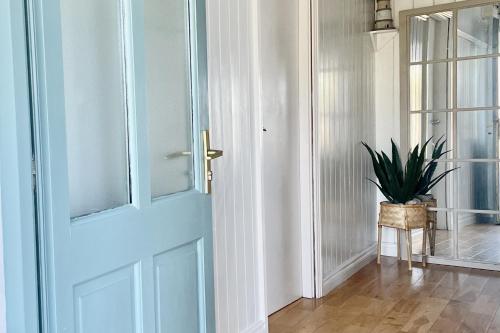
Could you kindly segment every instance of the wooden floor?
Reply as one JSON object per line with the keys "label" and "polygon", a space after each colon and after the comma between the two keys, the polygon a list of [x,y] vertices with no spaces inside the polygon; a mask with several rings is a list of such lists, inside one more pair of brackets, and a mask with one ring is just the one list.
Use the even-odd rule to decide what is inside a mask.
{"label": "wooden floor", "polygon": [[436,265],[429,265],[425,270],[417,263],[411,273],[407,271],[406,261],[397,262],[395,258],[383,257],[381,267],[374,262],[365,267],[323,299],[317,300],[302,299],[269,317],[270,333],[352,332],[356,333],[373,332],[500,332],[500,272],[487,271]]}
{"label": "wooden floor", "polygon": [[[500,263],[500,225],[484,224],[471,224],[460,228],[458,234],[458,252],[455,257],[465,260],[479,261],[489,263]],[[436,257],[449,258],[454,258],[453,231],[442,230],[438,230],[436,237]],[[421,253],[422,239],[421,235],[415,235],[413,239],[413,254]]]}

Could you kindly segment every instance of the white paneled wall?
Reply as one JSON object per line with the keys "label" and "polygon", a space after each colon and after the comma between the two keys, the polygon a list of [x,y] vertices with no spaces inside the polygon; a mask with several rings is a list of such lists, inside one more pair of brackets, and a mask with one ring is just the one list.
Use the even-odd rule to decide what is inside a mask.
{"label": "white paneled wall", "polygon": [[263,244],[259,224],[261,220],[260,211],[257,165],[260,164],[253,149],[255,141],[255,109],[253,93],[253,56],[256,45],[254,24],[256,10],[255,1],[239,0],[209,0],[207,6],[209,91],[212,138],[212,145],[224,151],[224,157],[214,161],[214,178],[213,195],[215,286],[217,332],[224,333],[253,332],[264,332],[266,328],[266,319],[264,285],[264,264],[262,260]]}
{"label": "white paneled wall", "polygon": [[317,206],[321,227],[321,243],[323,294],[327,292],[342,280],[338,275],[347,276],[343,272],[351,269],[356,263],[373,255],[376,238],[376,228],[375,189],[365,178],[373,176],[369,158],[360,142],[365,141],[371,144],[375,143],[374,84],[374,53],[368,32],[373,26],[374,1],[370,0],[317,0],[315,11],[317,18],[315,27],[316,59],[315,81],[317,106],[316,110],[317,158],[316,176]]}

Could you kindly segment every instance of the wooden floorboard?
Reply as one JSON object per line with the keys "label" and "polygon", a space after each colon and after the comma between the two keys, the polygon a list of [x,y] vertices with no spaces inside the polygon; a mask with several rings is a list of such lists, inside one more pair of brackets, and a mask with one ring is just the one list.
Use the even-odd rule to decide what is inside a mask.
{"label": "wooden floorboard", "polygon": [[305,333],[352,332],[356,333],[375,332],[500,332],[500,272],[496,272],[438,265],[429,265],[424,269],[416,263],[412,272],[408,272],[405,260],[398,262],[395,258],[383,257],[381,267],[373,261],[324,298],[317,300],[301,299],[269,317],[269,333]]}

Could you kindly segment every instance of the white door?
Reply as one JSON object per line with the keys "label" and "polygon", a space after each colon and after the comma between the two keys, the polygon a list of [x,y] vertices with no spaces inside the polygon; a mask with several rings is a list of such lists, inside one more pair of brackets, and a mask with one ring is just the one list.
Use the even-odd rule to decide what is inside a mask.
{"label": "white door", "polygon": [[263,193],[267,272],[267,297],[268,315],[299,299],[302,295],[300,200],[299,99],[299,0],[266,0],[261,2],[260,14],[261,26],[261,62],[263,129]]}

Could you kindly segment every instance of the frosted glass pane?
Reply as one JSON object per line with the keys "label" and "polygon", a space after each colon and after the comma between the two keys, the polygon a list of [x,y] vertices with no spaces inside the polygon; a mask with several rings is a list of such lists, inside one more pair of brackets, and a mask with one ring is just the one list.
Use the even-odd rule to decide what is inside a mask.
{"label": "frosted glass pane", "polygon": [[124,84],[124,68],[120,6],[118,0],[63,0],[61,4],[63,61],[66,127],[69,181],[70,207],[71,217],[77,217],[124,205],[130,202],[127,139],[127,117]]}
{"label": "frosted glass pane", "polygon": [[189,23],[188,4],[186,0],[145,0],[145,37],[147,77],[147,106],[149,115],[151,182],[152,197],[157,197],[190,189],[193,185],[192,125],[191,89],[190,78]]}

